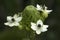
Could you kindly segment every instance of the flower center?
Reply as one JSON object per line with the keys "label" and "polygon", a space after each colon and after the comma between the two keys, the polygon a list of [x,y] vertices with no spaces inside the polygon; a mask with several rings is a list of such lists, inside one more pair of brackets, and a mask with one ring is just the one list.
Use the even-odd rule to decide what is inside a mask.
{"label": "flower center", "polygon": [[13,22],[16,20],[12,19]]}
{"label": "flower center", "polygon": [[41,27],[40,23],[39,25],[38,23],[38,27]]}

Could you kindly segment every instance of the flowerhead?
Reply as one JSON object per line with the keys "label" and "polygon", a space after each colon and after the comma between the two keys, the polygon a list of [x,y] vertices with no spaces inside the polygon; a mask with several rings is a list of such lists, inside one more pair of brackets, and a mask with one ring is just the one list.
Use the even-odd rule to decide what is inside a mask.
{"label": "flowerhead", "polygon": [[49,13],[53,11],[51,10],[47,10],[47,8],[44,4],[43,8],[42,6],[37,4],[37,8],[35,8],[39,11],[43,11],[41,12],[49,14]]}
{"label": "flowerhead", "polygon": [[7,25],[11,27],[14,26],[19,26],[19,23],[22,19],[22,17],[16,14],[12,17],[13,16],[7,16],[7,21],[9,21],[3,24]]}
{"label": "flowerhead", "polygon": [[38,20],[37,23],[35,23],[31,22],[31,29],[35,31],[36,31],[37,34],[41,34],[41,32],[43,32],[47,31],[48,25],[44,25],[42,21],[43,20]]}

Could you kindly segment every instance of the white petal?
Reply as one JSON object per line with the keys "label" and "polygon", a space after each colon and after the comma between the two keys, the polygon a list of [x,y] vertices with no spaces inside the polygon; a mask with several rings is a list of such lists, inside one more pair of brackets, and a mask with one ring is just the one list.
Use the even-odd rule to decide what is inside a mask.
{"label": "white petal", "polygon": [[43,27],[41,27],[41,31],[43,32],[47,31],[48,25],[43,25]]}
{"label": "white petal", "polygon": [[19,26],[19,23],[18,22],[14,22],[14,26]]}
{"label": "white petal", "polygon": [[19,17],[14,20],[17,22],[18,22],[22,20],[22,17]]}
{"label": "white petal", "polygon": [[43,25],[43,28],[48,28],[49,25]]}
{"label": "white petal", "polygon": [[41,10],[43,8],[41,6],[37,4],[37,10]]}
{"label": "white petal", "polygon": [[41,34],[41,30],[36,30],[37,35],[38,34]]}
{"label": "white petal", "polygon": [[35,23],[31,22],[31,29],[33,30],[37,30],[37,25]]}
{"label": "white petal", "polygon": [[12,17],[11,16],[7,16],[7,21],[11,21],[12,19]]}
{"label": "white petal", "polygon": [[5,23],[3,24],[5,25],[9,25],[11,23],[7,22]]}
{"label": "white petal", "polygon": [[15,19],[19,16],[16,14],[12,17]]}
{"label": "white petal", "polygon": [[37,26],[39,24],[41,24],[42,27],[43,23],[42,20],[38,20],[37,22]]}
{"label": "white petal", "polygon": [[40,30],[42,31],[40,32],[44,32],[48,30],[45,28],[44,30],[44,28]]}
{"label": "white petal", "polygon": [[44,5],[45,9],[46,10],[47,10],[47,6]]}
{"label": "white petal", "polygon": [[45,8],[46,9],[47,9],[46,5]]}
{"label": "white petal", "polygon": [[14,24],[9,22],[5,23],[4,24],[11,27],[15,25]]}
{"label": "white petal", "polygon": [[14,22],[9,24],[10,27],[15,26],[19,26],[19,23],[18,22]]}
{"label": "white petal", "polygon": [[46,10],[47,14],[48,13],[52,12],[52,10]]}
{"label": "white petal", "polygon": [[12,27],[16,24],[13,23],[10,23],[9,26]]}

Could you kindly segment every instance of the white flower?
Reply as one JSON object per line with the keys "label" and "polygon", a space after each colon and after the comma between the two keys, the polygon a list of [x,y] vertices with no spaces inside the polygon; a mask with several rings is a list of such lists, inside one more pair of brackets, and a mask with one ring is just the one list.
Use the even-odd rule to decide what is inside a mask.
{"label": "white flower", "polygon": [[43,32],[47,31],[48,25],[44,25],[42,21],[40,20],[38,20],[37,23],[35,23],[31,22],[31,29],[35,31],[36,31],[37,34],[41,34],[41,32]]}
{"label": "white flower", "polygon": [[47,10],[47,8],[44,4],[44,9],[41,11],[48,13],[48,14],[53,11],[51,10]]}
{"label": "white flower", "polygon": [[43,12],[44,13],[48,13],[48,14],[53,11],[51,10],[47,10],[47,7],[44,5],[43,7],[37,4],[37,8],[36,9]]}
{"label": "white flower", "polygon": [[20,15],[15,14],[13,17],[9,16],[7,16],[7,21],[9,21],[3,24],[7,25],[11,27],[14,26],[19,26],[19,23],[22,19],[23,18],[18,16]]}

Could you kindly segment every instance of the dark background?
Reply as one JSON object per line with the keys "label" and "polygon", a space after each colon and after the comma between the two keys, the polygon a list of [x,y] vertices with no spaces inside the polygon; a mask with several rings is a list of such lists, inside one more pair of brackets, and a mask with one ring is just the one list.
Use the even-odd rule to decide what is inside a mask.
{"label": "dark background", "polygon": [[[6,22],[6,17],[7,17],[7,15],[13,15],[13,14],[23,11],[24,9],[27,5],[31,5],[31,4],[33,5],[36,6],[36,4],[41,4],[41,5],[44,5],[45,4],[48,7],[48,9],[52,9],[53,11],[49,14],[48,18],[45,20],[44,24],[48,24],[49,25],[48,31],[44,33],[42,33],[41,35],[36,35],[36,38],[35,38],[36,40],[60,40],[60,0],[0,0],[0,40],[22,40],[19,38],[20,35],[19,33],[17,33],[17,31],[15,31],[15,29],[12,28],[10,28],[7,26],[4,25],[4,22]],[[14,31],[13,31],[14,30]]]}

